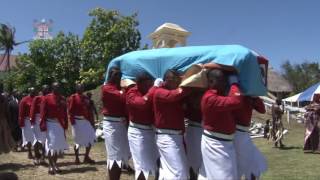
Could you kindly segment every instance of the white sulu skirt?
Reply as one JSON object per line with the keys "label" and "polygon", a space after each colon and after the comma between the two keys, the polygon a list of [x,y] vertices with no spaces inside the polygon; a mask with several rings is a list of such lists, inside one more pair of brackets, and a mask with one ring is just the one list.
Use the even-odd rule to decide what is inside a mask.
{"label": "white sulu skirt", "polygon": [[131,152],[135,170],[135,178],[136,180],[142,171],[146,179],[148,179],[149,173],[155,175],[155,174],[157,167],[156,163],[159,156],[155,141],[155,133],[152,128],[148,129],[141,129],[134,127],[129,126],[128,131],[128,137],[130,149]]}
{"label": "white sulu skirt", "polygon": [[49,118],[46,122],[47,126],[47,132],[46,151],[46,152],[48,156],[49,152],[52,154],[56,154],[63,153],[63,151],[69,149],[69,147],[67,143],[64,130],[58,121],[59,120],[49,120]]}
{"label": "white sulu skirt", "polygon": [[199,126],[194,126],[189,124],[187,128],[186,129],[185,139],[187,152],[188,165],[192,168],[195,173],[198,173],[201,165],[202,163],[201,144],[201,141],[203,129]]}
{"label": "white sulu skirt", "polygon": [[[107,152],[107,166],[109,170],[113,167],[114,163],[117,163],[118,167],[121,167],[123,163],[128,165],[128,160],[130,159],[131,155],[128,140],[127,131],[127,127],[125,121],[120,118],[108,117],[104,117],[103,126],[104,135],[105,139],[105,144]],[[118,119],[118,121],[108,121],[111,119]]]}
{"label": "white sulu skirt", "polygon": [[84,119],[80,120],[75,119],[75,123],[76,124],[72,125],[72,133],[74,140],[75,143],[77,147],[81,146],[88,147],[93,145],[96,137],[95,136],[95,131],[94,129],[88,120]]}
{"label": "white sulu skirt", "polygon": [[247,178],[245,179],[250,179],[252,174],[256,177],[258,177],[264,172],[267,170],[267,165],[266,160],[259,150],[257,148],[253,143],[248,133],[249,132],[246,132],[236,131],[234,143],[236,152],[237,164],[238,174],[239,180],[243,175]]}
{"label": "white sulu skirt", "polygon": [[183,180],[188,179],[188,171],[186,154],[185,149],[183,143],[183,135],[160,134],[159,134],[156,134],[156,142],[160,155],[160,161],[161,163],[159,173],[159,179],[162,180],[166,179],[170,180],[175,179]]}
{"label": "white sulu skirt", "polygon": [[35,119],[35,125],[32,126],[31,129],[32,127],[34,137],[33,146],[38,142],[42,144],[43,145],[45,145],[46,139],[46,132],[41,131],[40,126],[40,114],[36,114]]}
{"label": "white sulu skirt", "polygon": [[202,135],[201,145],[201,149],[203,160],[203,162],[200,168],[198,179],[219,180],[223,179],[224,180],[233,180],[237,179],[237,171],[235,151],[234,146],[232,141],[222,141],[218,140]]}
{"label": "white sulu skirt", "polygon": [[34,136],[31,126],[30,118],[28,116],[26,119],[25,117],[24,123],[24,127],[21,127],[22,131],[22,137],[23,141],[22,146],[24,146],[28,144],[29,142],[32,143],[34,142]]}

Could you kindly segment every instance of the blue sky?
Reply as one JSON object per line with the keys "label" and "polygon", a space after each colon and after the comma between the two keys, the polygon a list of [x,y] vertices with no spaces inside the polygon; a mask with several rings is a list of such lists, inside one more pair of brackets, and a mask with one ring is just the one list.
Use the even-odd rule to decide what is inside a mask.
{"label": "blue sky", "polygon": [[[241,44],[254,50],[267,57],[270,61],[272,66],[279,70],[281,65],[285,60],[289,60],[293,63],[300,63],[307,60],[320,62],[320,1],[316,0],[213,0],[119,0],[0,0],[0,23],[9,23],[16,28],[16,37],[17,41],[21,41],[30,39],[34,36],[33,27],[33,20],[45,18],[54,20],[53,33],[54,34],[61,30],[65,32],[72,32],[81,36],[90,21],[88,14],[89,10],[96,7],[119,10],[122,14],[129,15],[138,11],[139,29],[142,35],[142,45],[146,43],[152,45],[147,36],[159,26],[166,22],[170,22],[178,24],[192,33],[188,40],[188,45],[236,44]],[[27,45],[17,47],[14,53],[29,51]]]}

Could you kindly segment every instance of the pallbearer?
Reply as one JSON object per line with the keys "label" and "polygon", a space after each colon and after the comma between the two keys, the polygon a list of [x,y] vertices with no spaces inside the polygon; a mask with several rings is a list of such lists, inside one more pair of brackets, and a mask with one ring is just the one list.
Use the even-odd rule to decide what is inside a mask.
{"label": "pallbearer", "polygon": [[57,163],[58,154],[63,152],[66,149],[68,149],[68,145],[66,141],[65,131],[68,127],[67,114],[67,106],[65,98],[60,94],[60,84],[56,82],[52,84],[52,92],[44,97],[41,103],[40,114],[40,118],[41,120],[40,125],[41,131],[46,131],[47,136],[46,147],[46,152],[48,156],[49,162],[49,169],[48,173],[51,174],[61,173],[61,170],[58,168]]}
{"label": "pallbearer", "polygon": [[153,97],[153,105],[155,116],[155,120],[154,125],[156,129],[156,143],[159,150],[160,156],[160,161],[161,162],[159,179],[188,179],[188,173],[186,153],[183,141],[183,136],[185,128],[184,120],[183,99],[188,93],[187,89],[178,88],[181,81],[181,79],[177,71],[173,70],[167,70],[164,76],[164,84],[159,87],[160,88],[155,89]]}
{"label": "pallbearer", "polygon": [[89,153],[91,148],[94,143],[95,137],[94,124],[94,120],[90,113],[91,110],[89,98],[83,94],[84,88],[82,84],[76,84],[76,93],[72,95],[68,98],[68,115],[70,122],[72,125],[72,131],[75,143],[74,149],[76,158],[74,163],[78,164],[80,163],[79,156],[79,150],[80,146],[86,147],[85,157],[84,158],[84,163],[94,164],[96,162],[89,157]]}
{"label": "pallbearer", "polygon": [[19,105],[19,126],[21,127],[22,131],[23,142],[22,146],[27,146],[28,150],[28,157],[29,159],[33,159],[33,156],[31,150],[32,143],[34,142],[34,136],[33,132],[31,128],[30,115],[30,110],[32,103],[34,96],[35,98],[36,93],[35,89],[32,87],[31,87],[28,89],[29,93],[30,94],[24,97],[23,97]]}
{"label": "pallbearer", "polygon": [[232,110],[238,109],[241,105],[241,98],[239,88],[234,78],[230,78],[231,89],[235,96],[225,96],[228,83],[228,79],[225,73],[222,70],[214,69],[209,71],[207,75],[209,88],[205,93],[201,101],[201,105],[203,120],[203,126],[204,130],[201,143],[201,150],[203,159],[203,163],[200,169],[199,175],[199,179],[207,179],[211,180],[218,179],[230,180],[237,179],[237,171],[235,151],[233,142],[235,130],[236,129],[235,120],[232,114]]}
{"label": "pallbearer", "polygon": [[148,179],[149,172],[155,175],[156,169],[156,162],[158,157],[158,153],[155,142],[155,133],[153,130],[152,126],[154,119],[154,115],[151,102],[146,100],[147,99],[143,96],[147,96],[148,91],[153,84],[153,80],[152,76],[146,73],[141,73],[136,79],[137,85],[133,87],[127,92],[126,97],[126,103],[128,111],[129,117],[129,121],[128,137],[130,148],[132,154],[135,170],[135,179]]}
{"label": "pallbearer", "polygon": [[201,99],[204,93],[204,90],[200,89],[194,89],[192,93],[186,98],[186,104],[185,116],[187,120],[188,125],[186,129],[185,138],[186,145],[187,151],[187,156],[189,168],[190,175],[190,179],[197,179],[198,173],[202,162],[201,147],[201,138],[203,130],[201,124],[202,120],[201,107]]}
{"label": "pallbearer", "polygon": [[261,173],[267,169],[266,160],[251,140],[250,136],[248,132],[250,127],[252,112],[253,109],[261,113],[265,113],[265,107],[262,100],[258,97],[245,96],[242,100],[241,107],[233,112],[236,122],[236,130],[234,142],[236,153],[237,160],[238,180],[244,175],[246,179],[255,179],[259,177]]}
{"label": "pallbearer", "polygon": [[96,119],[98,122],[98,114],[94,101],[90,98],[92,98],[92,94],[91,92],[87,92],[86,95],[88,97],[90,106],[90,119],[94,119],[92,120]]}
{"label": "pallbearer", "polygon": [[103,128],[107,153],[107,166],[109,174],[109,179],[120,179],[121,172],[121,168],[123,164],[127,164],[130,157],[130,151],[128,141],[127,130],[127,126],[125,100],[125,93],[121,90],[120,85],[121,78],[122,74],[119,68],[115,67],[111,67],[109,71],[107,80],[106,84],[102,86],[102,96],[103,108],[102,112],[104,117],[103,118]]}
{"label": "pallbearer", "polygon": [[[41,131],[40,128],[40,107],[41,103],[45,96],[46,95],[49,93],[49,86],[47,85],[43,85],[42,88],[41,95],[35,97],[33,100],[31,108],[30,113],[32,128],[34,136],[34,140],[33,144],[35,153],[35,164],[38,165],[42,163],[44,163],[45,153],[45,149],[46,133]],[[39,152],[41,151],[42,153]]]}

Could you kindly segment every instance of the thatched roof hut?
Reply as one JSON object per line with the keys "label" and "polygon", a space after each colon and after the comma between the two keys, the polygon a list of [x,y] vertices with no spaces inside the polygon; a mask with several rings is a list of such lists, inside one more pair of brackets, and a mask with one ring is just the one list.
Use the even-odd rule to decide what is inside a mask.
{"label": "thatched roof hut", "polygon": [[271,67],[268,70],[268,90],[269,91],[273,93],[289,93],[293,91],[293,89],[291,85],[282,75],[277,72]]}

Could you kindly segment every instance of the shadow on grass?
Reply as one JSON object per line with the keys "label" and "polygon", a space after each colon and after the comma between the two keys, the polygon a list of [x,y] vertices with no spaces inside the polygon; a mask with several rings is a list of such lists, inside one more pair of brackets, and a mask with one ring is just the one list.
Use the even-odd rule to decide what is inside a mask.
{"label": "shadow on grass", "polygon": [[[58,162],[58,166],[60,167],[67,166],[76,165],[75,162],[71,161],[67,162]],[[99,161],[95,162],[96,163],[91,165],[93,166],[98,165],[106,165],[106,161]],[[85,165],[89,165],[91,164],[87,164],[81,163],[77,166]]]}
{"label": "shadow on grass", "polygon": [[130,172],[121,170],[123,171],[120,173],[124,174],[129,175],[127,176],[134,175],[135,172]]}
{"label": "shadow on grass", "polygon": [[[73,153],[64,153],[64,156],[75,156],[75,154]],[[79,153],[79,156],[84,156],[86,154],[84,153]]]}
{"label": "shadow on grass", "polygon": [[66,170],[62,170],[61,174],[65,174],[76,173],[84,173],[90,171],[97,171],[99,170],[95,167],[76,167],[78,168],[73,168]]}
{"label": "shadow on grass", "polygon": [[4,164],[0,164],[0,170],[8,170],[17,171],[21,169],[27,169],[35,166],[31,164],[24,164],[26,165],[14,163],[6,163]]}
{"label": "shadow on grass", "polygon": [[296,146],[283,146],[285,147],[280,147],[279,150],[289,150],[298,149],[302,149],[302,147]]}
{"label": "shadow on grass", "polygon": [[107,162],[105,161],[98,161],[94,164],[99,165],[107,165]]}

